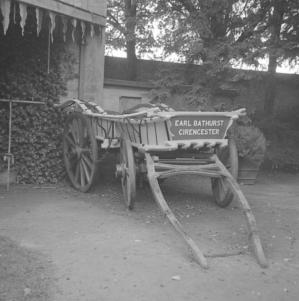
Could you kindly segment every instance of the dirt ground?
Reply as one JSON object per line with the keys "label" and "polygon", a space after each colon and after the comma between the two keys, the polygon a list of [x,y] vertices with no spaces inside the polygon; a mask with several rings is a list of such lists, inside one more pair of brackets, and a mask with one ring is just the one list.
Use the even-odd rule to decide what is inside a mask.
{"label": "dirt ground", "polygon": [[[99,182],[92,193],[85,194],[77,192],[64,183],[54,186],[14,185],[8,193],[0,186],[0,301],[36,300],[71,301],[128,300],[132,301],[187,300],[299,300],[299,175],[275,174],[261,174],[255,186],[241,186],[255,214],[266,255],[269,261],[269,268],[263,269],[257,264],[248,246],[246,221],[235,200],[226,210],[214,205],[209,180],[198,177],[185,177],[169,179],[163,185],[163,190],[170,205],[188,232],[208,257],[209,269],[205,270],[193,261],[188,249],[160,212],[147,187],[138,192],[137,201],[134,212],[127,211],[122,200],[120,183],[113,179],[112,172],[106,172],[99,178]],[[231,254],[243,251],[239,256],[214,257],[215,254]]]}

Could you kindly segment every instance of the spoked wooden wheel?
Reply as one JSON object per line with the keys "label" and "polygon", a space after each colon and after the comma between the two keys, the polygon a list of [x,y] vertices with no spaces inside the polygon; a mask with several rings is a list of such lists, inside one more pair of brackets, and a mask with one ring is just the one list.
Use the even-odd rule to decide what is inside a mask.
{"label": "spoked wooden wheel", "polygon": [[91,125],[86,117],[79,113],[75,112],[69,116],[66,122],[63,139],[63,153],[66,170],[69,178],[73,186],[77,189],[83,192],[87,192],[91,187],[94,181],[96,175],[97,169],[98,149],[97,142],[91,128]]}
{"label": "spoked wooden wheel", "polygon": [[125,139],[121,139],[120,148],[120,156],[121,176],[121,180],[123,195],[126,205],[129,209],[133,209],[136,195],[136,172],[135,167],[134,156],[132,146],[129,141]]}
{"label": "spoked wooden wheel", "polygon": [[[219,158],[234,178],[236,179],[238,175],[238,155],[237,148],[235,142],[232,138],[228,138],[228,146],[218,152],[217,154]],[[224,176],[219,178],[212,179],[212,188],[215,199],[216,204],[221,207],[225,207],[229,205],[233,199],[234,196],[232,191],[229,189],[229,185],[225,182],[227,181]]]}

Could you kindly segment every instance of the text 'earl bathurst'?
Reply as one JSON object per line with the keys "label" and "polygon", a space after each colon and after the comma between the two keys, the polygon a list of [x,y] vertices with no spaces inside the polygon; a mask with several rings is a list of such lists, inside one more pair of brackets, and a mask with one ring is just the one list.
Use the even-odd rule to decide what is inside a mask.
{"label": "text 'earl bathurst'", "polygon": [[219,127],[223,126],[224,121],[222,120],[184,120],[177,119],[176,121],[175,119],[175,126],[190,127]]}

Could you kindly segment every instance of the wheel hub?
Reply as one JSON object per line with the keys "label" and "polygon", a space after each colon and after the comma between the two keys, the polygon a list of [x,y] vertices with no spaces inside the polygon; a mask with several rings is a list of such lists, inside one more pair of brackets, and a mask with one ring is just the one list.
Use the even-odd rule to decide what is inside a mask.
{"label": "wheel hub", "polygon": [[119,164],[118,165],[117,163],[116,168],[115,174],[116,178],[123,178],[126,174],[127,168],[125,164],[123,163]]}
{"label": "wheel hub", "polygon": [[74,150],[77,157],[80,158],[82,153],[82,148],[80,146],[76,146],[75,150]]}

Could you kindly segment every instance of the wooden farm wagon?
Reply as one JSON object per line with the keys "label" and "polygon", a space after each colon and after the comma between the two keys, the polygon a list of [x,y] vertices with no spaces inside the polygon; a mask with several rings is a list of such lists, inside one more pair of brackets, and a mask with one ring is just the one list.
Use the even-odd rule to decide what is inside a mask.
{"label": "wooden farm wagon", "polygon": [[227,137],[227,132],[234,120],[245,114],[245,109],[229,112],[195,112],[175,111],[164,105],[144,105],[122,114],[108,113],[96,104],[74,99],[64,103],[60,106],[68,112],[63,140],[64,154],[64,159],[68,176],[73,186],[84,192],[88,191],[95,179],[98,165],[104,153],[110,149],[120,149],[120,160],[116,167],[116,175],[120,177],[125,202],[128,209],[133,209],[136,195],[136,182],[148,181],[155,199],[161,209],[170,222],[189,246],[196,261],[204,268],[208,267],[206,258],[193,240],[185,231],[167,204],[159,185],[160,180],[177,175],[200,175],[210,177],[212,182],[212,189],[216,204],[225,208],[235,197],[239,202],[246,217],[249,231],[249,236],[258,262],[262,267],[266,267],[267,263],[258,233],[256,222],[249,205],[236,180],[238,168],[237,151],[233,140]]}

